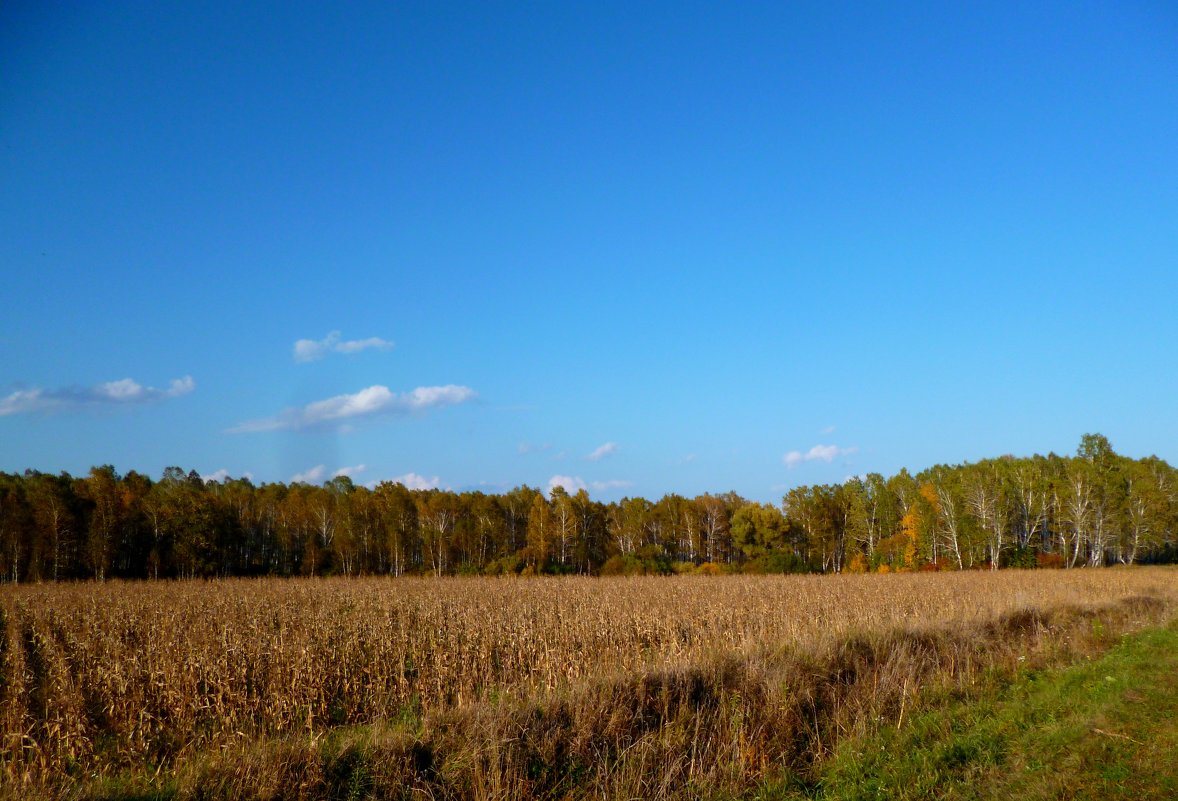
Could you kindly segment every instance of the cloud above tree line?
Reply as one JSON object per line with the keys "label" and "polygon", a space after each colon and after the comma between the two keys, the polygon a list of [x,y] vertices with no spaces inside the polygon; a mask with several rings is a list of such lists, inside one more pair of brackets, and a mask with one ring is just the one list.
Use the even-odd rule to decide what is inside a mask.
{"label": "cloud above tree line", "polygon": [[557,474],[552,476],[548,482],[549,492],[558,487],[563,489],[570,494],[574,494],[581,490],[591,489],[598,492],[604,492],[617,489],[623,489],[632,486],[632,482],[616,479],[601,481],[591,481],[587,482],[578,476],[570,476]]}
{"label": "cloud above tree line", "polygon": [[0,400],[0,416],[41,412],[62,411],[92,407],[125,407],[148,404],[188,394],[194,390],[195,382],[191,376],[185,376],[171,381],[166,389],[145,386],[129,378],[105,382],[89,387],[70,387],[59,389],[49,389],[35,388],[13,392]]}
{"label": "cloud above tree line", "polygon": [[804,463],[816,461],[831,463],[838,457],[853,454],[859,449],[853,446],[844,448],[834,445],[826,445],[820,444],[814,446],[808,451],[804,453],[797,450],[790,451],[783,456],[783,461],[787,468],[792,469]]}
{"label": "cloud above tree line", "polygon": [[602,444],[586,456],[586,459],[590,461],[599,461],[612,455],[618,451],[618,443],[610,441]]}
{"label": "cloud above tree line", "polygon": [[[290,483],[321,484],[327,476],[327,465],[319,464],[304,471],[294,474],[290,479]],[[331,473],[331,479],[343,477],[352,478],[368,469],[366,464],[342,467]]]}
{"label": "cloud above tree line", "polygon": [[[200,473],[200,478],[206,482],[223,482],[233,480],[232,474],[225,468],[221,468],[211,473]],[[240,474],[240,478],[250,481],[254,480],[254,473],[247,471]]]}
{"label": "cloud above tree line", "polygon": [[330,353],[351,354],[357,353],[367,349],[388,350],[394,347],[393,342],[377,337],[355,340],[342,340],[340,331],[333,331],[321,340],[300,339],[295,342],[293,348],[293,355],[296,362],[307,362],[319,360]]}
{"label": "cloud above tree line", "polygon": [[428,478],[414,472],[412,472],[406,474],[389,479],[390,483],[399,483],[411,490],[425,490],[438,489],[442,483],[439,477],[435,476]]}
{"label": "cloud above tree line", "polygon": [[400,394],[392,392],[387,386],[375,385],[351,394],[342,394],[295,408],[289,408],[272,417],[243,422],[230,429],[229,433],[249,433],[282,430],[298,430],[376,416],[423,412],[436,407],[461,404],[477,398],[477,393],[468,386],[452,385],[421,387]]}

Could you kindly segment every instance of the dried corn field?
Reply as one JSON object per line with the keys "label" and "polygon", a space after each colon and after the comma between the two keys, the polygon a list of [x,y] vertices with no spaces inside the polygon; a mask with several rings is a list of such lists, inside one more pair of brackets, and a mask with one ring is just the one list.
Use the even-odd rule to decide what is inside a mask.
{"label": "dried corn field", "polygon": [[591,680],[662,671],[767,649],[826,649],[857,634],[929,627],[971,630],[1023,609],[1092,608],[1132,597],[1153,596],[1170,608],[1178,599],[1178,572],[1165,568],[852,576],[499,579],[409,579],[233,580],[203,582],[11,586],[0,589],[3,619],[0,712],[4,735],[3,776],[9,790],[63,776],[82,778],[148,766],[173,765],[200,753],[268,738],[313,739],[336,727],[422,717],[511,699],[555,697]]}

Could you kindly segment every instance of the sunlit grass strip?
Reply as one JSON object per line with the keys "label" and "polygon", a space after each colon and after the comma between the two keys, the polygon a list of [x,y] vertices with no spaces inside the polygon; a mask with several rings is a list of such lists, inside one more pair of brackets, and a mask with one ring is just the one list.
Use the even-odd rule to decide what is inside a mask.
{"label": "sunlit grass strip", "polygon": [[802,791],[786,783],[764,788],[762,795],[785,800],[806,798],[824,801],[870,797],[905,799],[982,798],[1089,798],[1166,799],[1178,797],[1178,650],[1178,624],[1130,636],[1102,657],[1060,670],[1021,670],[1009,683],[978,688],[963,700],[918,710],[902,727],[884,726],[866,736],[849,739],[818,770],[810,787]]}

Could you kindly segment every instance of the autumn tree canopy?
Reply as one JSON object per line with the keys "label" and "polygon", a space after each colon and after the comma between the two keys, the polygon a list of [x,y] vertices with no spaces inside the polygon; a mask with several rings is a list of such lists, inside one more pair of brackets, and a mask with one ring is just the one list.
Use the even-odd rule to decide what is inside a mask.
{"label": "autumn tree canopy", "polygon": [[0,577],[7,581],[255,575],[547,573],[772,572],[844,572],[1092,566],[1178,559],[1178,471],[1159,458],[1132,459],[1118,455],[1104,436],[1085,434],[1075,456],[1003,457],[959,465],[937,465],[913,476],[905,470],[889,478],[873,472],[836,485],[801,486],[789,490],[779,505],[753,502],[732,493],[598,502],[582,490],[573,495],[558,487],[548,496],[526,485],[503,494],[410,489],[389,481],[367,488],[341,476],[321,485],[268,483],[256,485],[245,479],[204,480],[196,473],[169,466],[157,482],[133,471],[120,476],[110,464],[92,468],[86,476],[0,473]]}

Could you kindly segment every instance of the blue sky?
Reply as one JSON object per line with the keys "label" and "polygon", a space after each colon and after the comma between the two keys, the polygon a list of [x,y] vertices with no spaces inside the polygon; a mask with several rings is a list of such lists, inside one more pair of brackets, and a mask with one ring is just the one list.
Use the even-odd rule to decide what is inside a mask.
{"label": "blue sky", "polygon": [[84,471],[96,463],[158,476],[166,465],[264,480],[323,479],[347,469],[359,483],[402,477],[409,485],[496,490],[563,481],[601,498],[735,490],[753,499],[778,499],[786,487],[1010,453],[1073,452],[1083,432],[1102,431],[1121,453],[1178,460],[1178,314],[1178,11],[1165,2],[957,4],[297,3],[50,4],[16,1],[0,7],[0,470]]}

